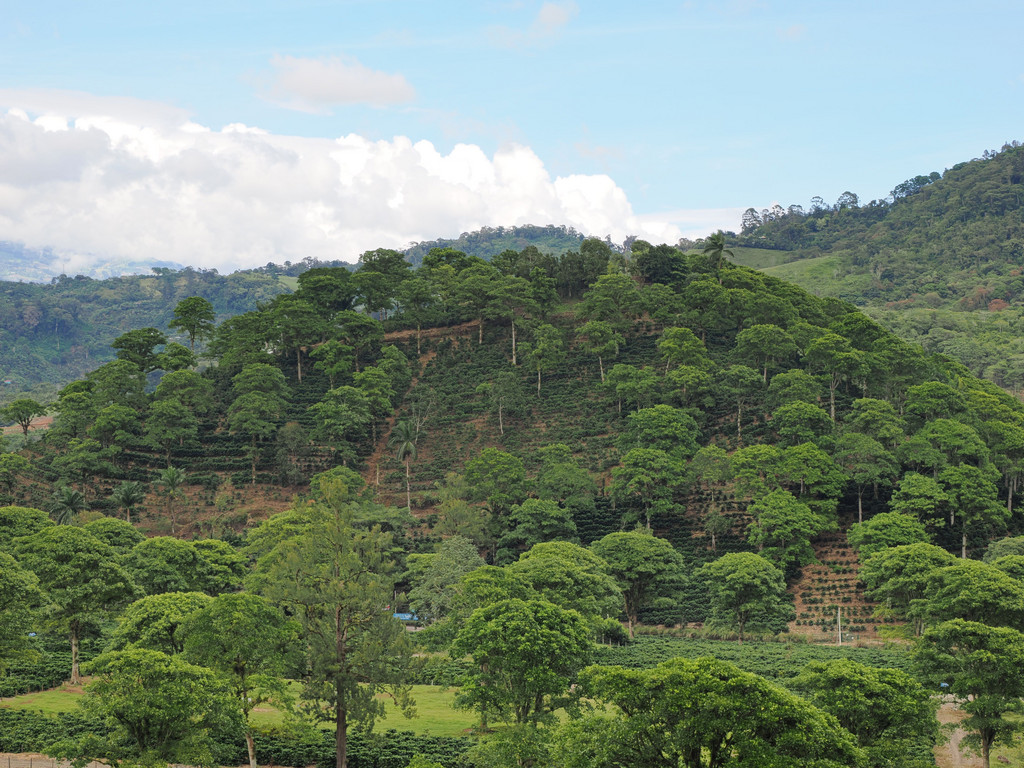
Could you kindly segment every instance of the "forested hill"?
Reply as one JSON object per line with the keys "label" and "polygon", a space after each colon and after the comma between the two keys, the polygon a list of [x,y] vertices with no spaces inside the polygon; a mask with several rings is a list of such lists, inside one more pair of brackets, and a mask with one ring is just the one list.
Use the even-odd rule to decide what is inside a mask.
{"label": "forested hill", "polygon": [[[444,239],[415,243],[404,251],[413,265],[418,266],[426,255],[434,248],[453,248],[468,255],[486,259],[507,250],[520,251],[530,245],[542,252],[559,256],[570,250],[578,250],[586,237],[569,226],[543,226],[524,225],[508,227],[484,227],[471,233],[462,233],[457,239]],[[615,248],[606,238],[606,244]]]}
{"label": "forested hill", "polygon": [[856,194],[846,191],[832,206],[815,197],[807,210],[798,205],[761,210],[748,209],[744,215],[742,233],[735,243],[747,247],[788,251],[785,262],[834,255],[831,293],[860,304],[902,301],[927,306],[957,302],[962,309],[984,308],[995,302],[997,307],[1024,301],[1024,148],[1016,140],[997,151],[986,151],[981,158],[959,163],[942,173],[915,176],[897,185],[886,199],[861,203]]}
{"label": "forested hill", "polygon": [[[126,331],[140,327],[166,327],[177,302],[188,296],[199,296],[211,302],[220,320],[250,310],[293,287],[295,280],[266,269],[220,275],[214,270],[155,268],[150,275],[132,275],[97,280],[83,276],[58,278],[49,284],[0,282],[0,380],[11,382],[0,387],[0,403],[14,394],[33,391],[42,384],[59,385],[75,379],[114,357],[111,341]],[[38,395],[48,399],[45,386]]]}

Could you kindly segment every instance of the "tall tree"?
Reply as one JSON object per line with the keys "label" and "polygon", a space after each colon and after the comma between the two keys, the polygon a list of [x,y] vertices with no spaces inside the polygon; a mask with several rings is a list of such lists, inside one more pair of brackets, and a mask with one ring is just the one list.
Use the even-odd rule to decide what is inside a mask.
{"label": "tall tree", "polygon": [[1002,627],[993,627],[960,619],[953,619],[925,631],[917,653],[917,660],[927,681],[936,685],[946,683],[949,693],[958,699],[967,716],[960,724],[972,732],[963,740],[980,751],[985,768],[989,766],[992,745],[1002,742],[1012,742],[1022,728],[1021,719],[1007,716],[1024,712],[1024,636],[1018,630]]}
{"label": "tall tree", "polygon": [[15,552],[20,565],[35,574],[50,606],[47,620],[57,629],[68,633],[71,649],[71,684],[81,684],[79,661],[79,645],[84,633],[94,628],[136,595],[136,588],[128,572],[119,565],[112,549],[84,530],[70,526],[57,526],[43,529],[18,541]]}
{"label": "tall tree", "polygon": [[725,256],[734,257],[733,250],[726,248],[725,234],[720,230],[719,231],[707,237],[703,251],[708,260],[709,266],[715,271],[720,271],[724,260]]}
{"label": "tall tree", "polygon": [[564,609],[546,601],[510,599],[498,602],[476,610],[456,637],[453,647],[455,654],[472,656],[473,670],[464,680],[457,704],[480,709],[485,729],[487,712],[493,712],[503,720],[520,724],[549,720],[557,708],[565,701],[574,677],[590,658],[591,646],[586,625],[578,612]]}
{"label": "tall tree", "polygon": [[702,567],[710,592],[712,612],[711,621],[716,624],[736,630],[740,645],[752,620],[756,619],[761,627],[776,631],[792,618],[793,609],[786,599],[785,579],[781,570],[760,555],[748,552],[728,553]]}
{"label": "tall tree", "polygon": [[202,297],[192,296],[182,300],[176,305],[172,319],[167,326],[172,329],[177,329],[187,334],[189,338],[190,347],[194,352],[196,339],[201,341],[211,336],[214,329],[215,312],[211,303]]}
{"label": "tall tree", "polygon": [[640,610],[648,605],[655,597],[668,595],[673,589],[681,585],[684,573],[684,562],[682,557],[667,540],[656,537],[645,529],[636,531],[610,533],[591,545],[592,551],[607,562],[609,572],[616,581],[622,592],[630,637],[634,637],[634,627],[637,623]]}
{"label": "tall tree", "polygon": [[285,669],[289,647],[294,645],[298,637],[298,624],[285,619],[282,613],[258,595],[246,593],[220,595],[189,617],[183,629],[185,656],[220,674],[228,682],[234,702],[243,719],[250,768],[256,768],[254,729],[251,719],[252,711],[260,705],[288,700],[287,686],[281,676]]}
{"label": "tall tree", "polygon": [[405,465],[407,508],[411,513],[411,483],[410,464],[417,456],[416,433],[415,426],[409,420],[400,420],[394,426],[389,443],[395,450],[395,457]]}
{"label": "tall tree", "polygon": [[305,531],[282,541],[257,564],[268,576],[260,591],[298,620],[302,628],[308,675],[303,684],[307,706],[318,718],[335,723],[336,768],[347,768],[349,725],[369,726],[384,713],[384,703],[377,698],[377,693],[388,693],[406,713],[411,705],[408,686],[402,682],[412,651],[404,629],[392,616],[394,569],[391,534],[382,532],[379,526],[356,527],[357,504],[342,504],[336,510],[317,505],[307,508],[309,525]]}
{"label": "tall tree", "polygon": [[27,436],[32,423],[39,417],[45,415],[47,411],[47,407],[30,398],[18,398],[9,403],[6,407],[0,409],[0,418],[15,422],[22,428],[23,434]]}

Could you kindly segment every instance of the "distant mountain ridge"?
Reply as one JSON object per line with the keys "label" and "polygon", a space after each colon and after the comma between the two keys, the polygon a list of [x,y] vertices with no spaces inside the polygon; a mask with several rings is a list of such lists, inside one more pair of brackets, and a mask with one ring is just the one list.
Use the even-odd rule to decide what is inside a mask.
{"label": "distant mountain ridge", "polygon": [[[64,256],[50,248],[34,249],[17,242],[0,241],[0,281],[44,283],[69,272],[68,264],[78,264],[80,260]],[[96,279],[102,279],[131,274],[149,273],[153,267],[162,268],[182,269],[183,265],[175,262],[159,260],[99,258],[87,268],[70,268],[71,272]]]}

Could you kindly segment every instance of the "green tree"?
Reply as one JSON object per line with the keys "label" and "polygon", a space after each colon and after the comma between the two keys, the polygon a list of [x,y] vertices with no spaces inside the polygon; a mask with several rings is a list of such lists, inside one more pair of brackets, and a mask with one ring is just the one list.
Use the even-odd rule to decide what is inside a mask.
{"label": "green tree", "polygon": [[543,324],[534,329],[534,342],[524,356],[528,358],[532,367],[537,371],[537,395],[540,396],[542,371],[552,370],[565,359],[565,347],[561,332],[553,326],[547,324]]}
{"label": "green tree", "polygon": [[865,371],[865,361],[863,353],[853,348],[847,339],[834,333],[829,332],[811,342],[806,349],[805,360],[811,368],[820,372],[825,376],[830,398],[830,416],[835,422],[835,392],[843,382],[861,377]]}
{"label": "green tree", "polygon": [[935,571],[927,588],[927,600],[924,610],[929,621],[935,623],[956,618],[997,626],[1024,627],[1024,584],[1011,576],[994,564],[962,559]]}
{"label": "green tree", "polygon": [[742,423],[744,406],[753,402],[760,393],[763,387],[763,382],[758,372],[748,366],[740,365],[732,365],[722,371],[718,381],[718,385],[724,395],[730,399],[736,405],[736,419],[737,441],[742,445]]}
{"label": "green tree", "polygon": [[477,457],[465,463],[465,479],[471,494],[470,499],[476,501],[486,501],[493,514],[500,516],[506,515],[514,504],[521,503],[526,496],[525,483],[526,476],[522,460],[511,454],[493,447],[486,447]]}
{"label": "green tree", "polygon": [[866,586],[865,595],[883,605],[875,612],[880,616],[895,616],[912,622],[914,635],[920,635],[925,625],[927,602],[937,571],[957,561],[953,556],[939,547],[924,542],[889,548],[876,552],[865,560],[859,573]]}
{"label": "green tree", "polygon": [[682,461],[661,450],[648,448],[634,448],[623,456],[621,466],[612,469],[613,480],[611,491],[612,497],[620,501],[639,503],[643,511],[645,525],[650,530],[652,517],[656,511],[666,510],[685,475]]}
{"label": "green tree", "polygon": [[11,552],[13,540],[24,536],[29,536],[54,525],[45,511],[33,508],[14,506],[0,507],[0,550]]}
{"label": "green tree", "polygon": [[754,553],[744,552],[727,554],[703,566],[701,572],[709,587],[711,608],[711,623],[736,631],[741,645],[746,631],[752,623],[761,628],[777,631],[792,618],[793,610],[786,598],[785,580],[782,571],[763,557]]}
{"label": "green tree", "polygon": [[410,605],[423,621],[435,622],[446,617],[450,611],[457,596],[463,577],[485,564],[476,546],[467,538],[456,535],[445,540],[438,545],[436,552],[427,555],[413,554],[408,555],[409,567],[408,578],[412,586],[409,592]]}
{"label": "green tree", "polygon": [[725,257],[735,258],[732,250],[726,248],[725,234],[720,230],[706,238],[703,253],[707,257],[709,265],[713,271],[719,272],[722,268]]}
{"label": "green tree", "polygon": [[567,699],[568,692],[577,672],[584,667],[591,655],[591,646],[586,625],[578,612],[564,609],[545,601],[512,599],[500,601],[476,610],[458,634],[452,648],[455,654],[471,656],[474,669],[464,679],[456,705],[481,710],[482,726],[486,730],[488,713],[493,713],[502,720],[521,724],[548,720]]}
{"label": "green tree", "polygon": [[258,445],[275,433],[281,420],[288,392],[283,375],[279,369],[266,364],[251,364],[246,366],[232,379],[235,398],[228,410],[228,423],[230,431],[248,436],[250,440],[249,452],[251,460],[251,483],[255,484],[257,463],[259,456]]}
{"label": "green tree", "polygon": [[998,492],[995,482],[996,472],[990,466],[983,469],[967,464],[961,464],[944,469],[938,478],[950,500],[950,526],[954,525],[956,513],[959,513],[961,533],[961,557],[966,559],[968,536],[987,535],[991,532],[1004,532],[1009,518],[1008,510],[998,502]]}
{"label": "green tree", "polygon": [[944,525],[942,518],[944,511],[949,504],[950,498],[937,480],[914,472],[908,472],[903,475],[889,501],[889,507],[892,512],[914,516],[928,527],[932,528]]}
{"label": "green tree", "polygon": [[812,704],[834,716],[844,728],[854,736],[867,755],[867,764],[873,768],[922,768],[933,763],[933,748],[939,737],[936,713],[938,702],[919,682],[905,672],[896,669],[876,668],[848,659],[834,659],[827,661],[813,661],[803,668],[798,675],[787,683],[787,687],[802,695]]}
{"label": "green tree", "polygon": [[869,398],[854,399],[851,415],[848,420],[848,428],[855,432],[864,434],[890,449],[894,449],[905,437],[906,424],[893,405],[887,401]]}
{"label": "green tree", "polygon": [[110,547],[119,557],[125,554],[145,538],[133,525],[117,518],[103,517],[84,524],[83,529]]}
{"label": "green tree", "polygon": [[394,447],[396,459],[404,463],[405,467],[407,504],[407,508],[411,513],[411,497],[410,462],[417,458],[416,434],[414,425],[409,420],[399,420],[394,427],[388,444]]}
{"label": "green tree", "polygon": [[28,473],[31,468],[30,462],[23,456],[19,454],[0,454],[0,485],[4,486],[8,494],[12,494],[19,476]]}
{"label": "green tree", "polygon": [[334,451],[340,453],[343,462],[350,460],[356,456],[353,444],[365,435],[372,420],[369,403],[366,396],[361,390],[351,386],[343,386],[329,390],[321,401],[310,406],[309,411],[314,414],[316,424],[312,433],[314,438],[331,446]]}
{"label": "green tree", "polygon": [[319,505],[308,507],[309,525],[305,531],[285,539],[256,564],[268,574],[261,590],[266,597],[295,617],[302,627],[308,676],[303,683],[305,705],[317,718],[335,723],[336,768],[347,768],[349,725],[369,726],[383,714],[384,703],[377,698],[377,693],[388,692],[406,713],[410,712],[409,686],[402,682],[411,657],[411,648],[404,629],[392,616],[394,570],[392,537],[377,525],[367,528],[355,526],[359,505],[349,503],[332,510]]}
{"label": "green tree", "polygon": [[38,581],[34,574],[22,568],[10,554],[0,551],[0,674],[6,674],[10,662],[34,657],[33,650],[29,645],[29,633],[34,627],[36,619],[35,611],[43,602],[43,597],[38,588]]}
{"label": "green tree", "polygon": [[799,501],[786,490],[775,490],[751,506],[748,511],[755,519],[749,528],[748,539],[764,556],[781,567],[788,576],[793,575],[802,567],[814,561],[814,553],[810,541],[823,531],[834,530],[835,522],[815,512],[807,505]]}
{"label": "green tree", "polygon": [[192,296],[182,300],[175,306],[173,318],[168,324],[169,328],[179,330],[187,334],[189,338],[190,347],[194,352],[196,339],[201,341],[212,336],[214,330],[215,312],[211,303],[202,297]]}
{"label": "green tree", "polygon": [[876,489],[880,485],[891,485],[892,479],[898,475],[899,468],[895,457],[876,440],[868,435],[858,432],[848,432],[840,436],[836,446],[835,457],[836,461],[845,471],[856,487],[858,504],[858,522],[863,523],[863,507],[862,500],[865,489],[870,485]]}
{"label": "green tree", "polygon": [[884,512],[876,515],[867,521],[857,523],[851,526],[847,536],[850,545],[857,550],[859,558],[862,562],[869,556],[884,549],[923,542],[929,542],[929,537],[923,524],[914,517],[906,514],[891,512]]}
{"label": "green tree", "polygon": [[566,609],[574,609],[588,619],[596,619],[611,613],[617,613],[622,605],[622,597],[619,588],[609,573],[608,564],[591,551],[569,541],[551,541],[536,544],[520,556],[519,560],[507,567],[510,572],[520,577],[546,600]]}
{"label": "green tree", "polygon": [[147,596],[135,601],[126,608],[110,640],[109,649],[119,651],[131,647],[138,647],[173,655],[180,654],[184,648],[185,636],[181,628],[189,617],[207,605],[212,598],[201,592],[167,592]]}
{"label": "green tree", "polygon": [[797,348],[791,336],[783,329],[775,325],[767,324],[757,324],[743,330],[737,335],[734,353],[743,361],[752,363],[752,367],[762,368],[762,380],[766,385],[768,381],[768,370],[782,361],[787,360],[796,354]]}
{"label": "green tree", "polygon": [[504,275],[494,282],[488,313],[490,317],[506,321],[510,324],[512,333],[512,364],[517,366],[517,326],[526,321],[528,317],[538,315],[540,311],[540,304],[535,301],[533,286],[525,278]]}
{"label": "green tree", "polygon": [[678,459],[688,459],[696,453],[698,444],[697,440],[700,434],[699,428],[692,416],[684,410],[674,408],[668,405],[660,404],[653,407],[640,409],[626,416],[627,425],[620,438],[619,444],[620,450],[627,452],[633,448],[655,449],[663,451]]}
{"label": "green tree", "polygon": [[597,356],[599,362],[600,382],[605,383],[605,373],[603,363],[604,358],[617,356],[620,347],[624,342],[624,338],[609,322],[601,320],[591,320],[578,329],[578,335],[584,339],[584,348],[591,354]]}
{"label": "green tree", "polygon": [[58,745],[54,756],[84,761],[101,760],[114,764],[153,766],[173,764],[215,765],[216,735],[236,725],[227,692],[211,670],[189,664],[180,658],[141,648],[129,648],[122,651],[106,652],[89,663],[88,670],[95,677],[87,686],[82,706],[87,714],[102,720],[109,730],[103,734],[90,733],[76,740],[66,740]]}
{"label": "green tree", "polygon": [[111,616],[119,607],[131,601],[136,596],[136,588],[127,570],[122,568],[109,547],[82,529],[69,526],[57,526],[43,529],[16,542],[15,554],[22,567],[34,573],[48,601],[47,621],[55,630],[68,632],[71,649],[71,685],[80,684],[79,645],[83,635]]}
{"label": "green tree", "polygon": [[90,480],[98,476],[111,474],[114,468],[109,460],[112,454],[111,449],[104,449],[98,441],[90,439],[73,438],[68,442],[65,453],[54,458],[51,466],[61,475],[62,479],[69,481],[77,481],[80,487],[84,488]]}
{"label": "green tree", "polygon": [[607,563],[609,573],[614,578],[622,593],[630,638],[634,637],[634,627],[638,622],[639,612],[658,597],[667,597],[680,586],[684,575],[684,562],[682,557],[668,541],[657,537],[644,529],[630,532],[619,532],[608,534],[591,545],[592,551]]}
{"label": "green tree", "polygon": [[499,434],[504,435],[505,416],[516,417],[526,414],[529,410],[526,398],[519,375],[515,371],[507,370],[501,370],[496,373],[493,382],[486,382],[479,387],[477,392],[485,392],[489,397],[492,410],[498,418]]}
{"label": "green tree", "polygon": [[63,485],[57,487],[51,497],[50,510],[55,522],[61,525],[71,524],[81,512],[90,508],[83,494],[75,489]]}
{"label": "green tree", "polygon": [[399,289],[397,297],[403,317],[416,324],[417,357],[422,354],[421,339],[422,325],[429,319],[438,299],[434,287],[429,278],[417,271],[412,277],[402,283]]}
{"label": "green tree", "polygon": [[192,369],[197,365],[197,358],[192,350],[176,342],[168,342],[157,356],[154,365],[155,369],[170,372],[177,372]]}
{"label": "green tree", "polygon": [[522,553],[539,543],[558,540],[574,542],[578,541],[576,525],[569,511],[553,500],[527,499],[520,505],[513,505],[508,516],[506,532],[499,538],[495,555],[495,564],[502,565],[515,561]]}
{"label": "green tree", "polygon": [[755,766],[825,768],[862,765],[862,756],[853,739],[834,718],[781,687],[723,661],[705,657],[697,659],[674,658],[651,669],[631,670],[620,667],[592,666],[582,672],[580,686],[584,695],[599,702],[607,711],[564,726],[554,752],[559,768],[610,768],[627,765],[654,768],[725,768],[729,766]]}
{"label": "green tree", "polygon": [[821,383],[809,373],[800,369],[794,369],[774,375],[768,385],[766,393],[766,406],[772,410],[790,402],[798,401],[816,405],[820,403],[823,392]]}
{"label": "green tree", "polygon": [[26,437],[35,419],[46,414],[47,407],[29,398],[19,398],[12,401],[5,407],[0,410],[0,418],[17,423],[21,428]]}
{"label": "green tree", "polygon": [[347,345],[336,339],[330,339],[316,347],[308,353],[314,360],[314,368],[327,374],[330,388],[333,389],[338,379],[349,374],[353,370],[355,363],[355,349],[351,346]]}
{"label": "green tree", "polygon": [[972,732],[961,742],[976,748],[980,752],[985,768],[989,767],[991,747],[998,743],[1011,743],[1024,726],[1021,719],[1007,716],[1024,712],[1024,635],[1014,629],[988,626],[959,619],[953,619],[926,630],[917,651],[917,660],[925,680],[934,685],[945,683],[967,715],[960,725]]}
{"label": "green tree", "polygon": [[716,503],[716,489],[722,487],[733,478],[733,474],[730,458],[724,449],[712,444],[700,447],[694,455],[688,466],[688,476],[691,482],[707,492],[712,508]]}
{"label": "green tree", "polygon": [[154,392],[154,401],[169,399],[174,399],[185,405],[194,415],[207,415],[213,408],[213,386],[210,380],[193,371],[187,370],[166,372],[162,377]]}
{"label": "green tree", "polygon": [[235,705],[243,720],[250,768],[257,768],[251,716],[256,706],[289,701],[286,682],[282,679],[289,648],[298,640],[298,626],[259,595],[241,593],[219,595],[188,618],[183,629],[185,656],[218,673],[228,684]]}
{"label": "green tree", "polygon": [[157,369],[157,354],[154,349],[167,343],[166,335],[155,328],[149,327],[129,331],[117,337],[110,345],[117,351],[117,358],[134,364],[145,373]]}
{"label": "green tree", "polygon": [[153,401],[146,422],[146,439],[150,446],[163,451],[165,461],[170,465],[172,449],[196,444],[199,432],[199,423],[196,417],[182,402],[175,398]]}
{"label": "green tree", "polygon": [[170,523],[171,536],[175,535],[177,502],[183,497],[182,489],[185,483],[186,477],[183,471],[175,467],[169,466],[160,472],[156,482],[161,488],[160,494],[164,496],[165,502],[164,511]]}
{"label": "green tree", "polygon": [[193,543],[171,537],[163,536],[145,539],[137,544],[121,561],[141,589],[149,596],[167,592],[210,592],[211,568]]}
{"label": "green tree", "polygon": [[483,343],[484,322],[490,311],[492,301],[497,289],[501,276],[497,269],[487,263],[479,263],[469,266],[457,273],[454,289],[454,299],[459,306],[463,307],[470,316],[477,318],[479,324],[478,331],[478,345]]}
{"label": "green tree", "polygon": [[364,352],[374,349],[380,344],[384,336],[383,327],[379,321],[360,312],[348,310],[338,312],[334,317],[334,328],[336,337],[354,350],[354,359],[356,373],[361,369],[359,364]]}
{"label": "green tree", "polygon": [[687,366],[702,367],[707,365],[707,351],[703,342],[695,336],[689,328],[683,327],[673,327],[664,329],[656,344],[662,357],[666,362],[666,374],[670,367]]}
{"label": "green tree", "polygon": [[615,364],[608,373],[605,382],[606,387],[614,391],[617,397],[617,411],[621,412],[623,402],[635,405],[637,410],[645,406],[650,405],[659,384],[659,377],[654,371],[646,367],[638,369],[634,366],[626,364]]}
{"label": "green tree", "polygon": [[137,510],[144,504],[146,496],[146,490],[142,483],[135,481],[124,481],[111,493],[110,500],[117,509],[125,510],[125,520],[131,524],[132,510]]}
{"label": "green tree", "polygon": [[771,425],[778,438],[778,443],[783,446],[794,446],[804,443],[821,441],[823,437],[830,435],[834,426],[827,413],[819,406],[799,401],[795,401],[780,406],[771,415]]}

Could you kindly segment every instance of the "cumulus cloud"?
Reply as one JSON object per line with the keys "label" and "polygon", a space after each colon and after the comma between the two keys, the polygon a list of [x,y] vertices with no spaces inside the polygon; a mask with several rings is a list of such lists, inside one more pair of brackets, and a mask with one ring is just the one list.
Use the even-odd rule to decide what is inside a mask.
{"label": "cumulus cloud", "polygon": [[550,40],[558,35],[567,24],[578,14],[579,8],[573,0],[567,0],[563,2],[544,2],[528,28],[524,30],[503,26],[493,28],[491,36],[496,44],[506,47],[522,47],[534,45]]}
{"label": "cumulus cloud", "polygon": [[271,61],[274,73],[265,95],[270,100],[282,106],[301,111],[316,113],[324,112],[333,106],[358,103],[382,106],[413,101],[416,93],[404,76],[370,69],[351,57],[302,58],[275,55]]}
{"label": "cumulus cloud", "polygon": [[[353,134],[331,139],[277,135],[237,123],[215,130],[153,107],[149,115],[134,104],[120,106],[81,98],[62,111],[51,98],[42,112],[20,106],[0,115],[0,240],[20,241],[33,248],[51,247],[62,255],[101,254],[105,257],[162,260],[223,270],[305,258],[354,260],[365,250],[449,236],[487,226],[567,224],[582,232],[620,240],[632,233],[657,242],[674,242],[681,234],[670,218],[636,217],[624,192],[607,175],[574,175],[552,178],[539,157],[528,146],[507,145],[490,156],[476,145],[460,144],[444,154],[429,142],[400,137],[378,142]],[[0,106],[13,106],[0,92]]]}

